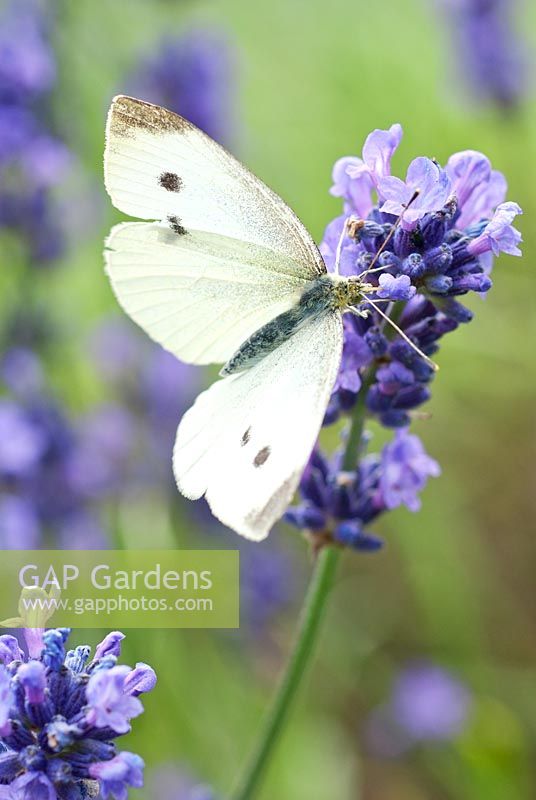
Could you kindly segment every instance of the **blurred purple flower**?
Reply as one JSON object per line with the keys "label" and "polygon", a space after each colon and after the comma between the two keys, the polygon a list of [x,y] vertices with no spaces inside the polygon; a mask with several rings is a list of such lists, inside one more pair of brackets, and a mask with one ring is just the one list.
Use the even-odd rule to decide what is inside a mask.
{"label": "blurred purple flower", "polygon": [[152,800],[216,800],[216,795],[208,785],[200,785],[193,777],[187,769],[169,764],[152,770],[147,780],[149,795]]}
{"label": "blurred purple flower", "polygon": [[6,4],[0,31],[0,102],[41,94],[50,90],[54,83],[56,75],[55,63],[47,39],[45,20],[38,12],[38,4],[29,0],[14,0]]}
{"label": "blurred purple flower", "polygon": [[163,106],[180,114],[199,127],[217,141],[229,142],[234,132],[232,128],[235,84],[234,55],[231,44],[222,32],[202,28],[188,31],[178,38],[166,38],[158,44],[156,55],[145,58],[128,81],[128,85],[135,94],[145,100]]}
{"label": "blurred purple flower", "polygon": [[132,373],[136,374],[145,357],[147,349],[146,338],[140,336],[137,327],[126,318],[121,316],[112,315],[101,319],[91,334],[88,344],[89,354],[95,366],[104,379],[118,384],[125,378],[129,379]]}
{"label": "blurred purple flower", "polygon": [[0,546],[1,550],[14,549],[36,549],[39,545],[41,534],[39,521],[32,504],[23,498],[7,494],[0,497]]}
{"label": "blurred purple flower", "polygon": [[60,549],[83,550],[92,550],[107,549],[110,545],[110,540],[99,519],[97,509],[93,514],[89,507],[85,508],[83,502],[78,509],[62,517],[57,523],[55,529],[55,543]]}
{"label": "blurred purple flower", "polygon": [[[129,424],[119,424],[118,416],[115,435],[109,441],[120,439],[120,433],[128,428],[133,435],[124,437],[124,455],[128,451],[129,459],[111,459],[105,455],[110,449],[106,442],[97,441],[99,437],[89,436],[90,449],[94,457],[80,459],[80,479],[88,486],[93,482],[99,494],[106,483],[113,492],[117,489],[98,465],[101,458],[106,457],[112,473],[119,479],[122,471],[117,468],[123,463],[123,482],[127,484],[138,483],[150,485],[158,484],[166,490],[173,484],[169,466],[177,426],[182,414],[190,406],[201,387],[201,376],[196,368],[182,363],[158,345],[147,342],[135,327],[114,318],[108,318],[99,324],[91,336],[89,343],[90,353],[97,369],[107,380],[125,405],[131,410]],[[95,465],[95,476],[85,465]],[[124,417],[126,422],[128,411],[117,409]],[[104,425],[103,436],[107,440],[108,434]],[[130,440],[130,451],[126,446]]]}
{"label": "blurred purple flower", "polygon": [[103,405],[94,409],[85,417],[78,421],[77,444],[67,461],[66,469],[68,481],[74,492],[86,497],[101,497],[112,494],[124,483],[128,466],[128,459],[131,453],[135,434],[135,422],[129,412],[117,405]]}
{"label": "blurred purple flower", "polygon": [[489,101],[502,108],[511,109],[521,102],[528,89],[528,68],[530,59],[527,41],[518,28],[516,13],[521,6],[516,0],[441,0],[451,31],[455,61],[459,63],[460,78],[468,87],[476,101]]}
{"label": "blurred purple flower", "polygon": [[48,93],[55,82],[55,59],[50,43],[46,10],[40,3],[23,0],[6,5],[1,18],[0,47],[0,226],[15,230],[25,244],[32,264],[48,263],[61,255],[64,246],[63,233],[58,222],[59,215],[49,188],[62,180],[71,162],[70,152],[49,128]]}
{"label": "blurred purple flower", "polygon": [[8,477],[23,477],[34,470],[45,450],[47,445],[46,434],[37,423],[24,413],[17,405],[6,400],[0,400],[0,475]]}
{"label": "blurred purple flower", "polygon": [[41,362],[35,353],[25,347],[13,347],[6,352],[0,362],[0,381],[4,382],[10,391],[19,397],[26,398],[38,393],[44,387],[44,376]]}
{"label": "blurred purple flower", "polygon": [[296,570],[289,553],[274,543],[261,549],[246,542],[240,546],[240,587],[242,623],[250,634],[258,640],[266,633],[267,626],[286,608],[290,605],[297,591],[297,581]]}
{"label": "blurred purple flower", "polygon": [[440,740],[453,738],[460,733],[466,723],[470,706],[470,695],[467,689],[449,673],[440,667],[430,664],[418,664],[404,670],[396,679],[391,700],[393,717],[397,724],[415,741],[431,739]]}
{"label": "blurred purple flower", "polygon": [[422,742],[445,742],[453,740],[462,732],[468,721],[471,709],[472,699],[469,690],[448,671],[434,664],[423,662],[409,666],[397,675],[389,697],[385,703],[374,710],[367,721],[366,739],[369,750],[376,756],[387,758],[395,758],[402,755],[409,749]]}

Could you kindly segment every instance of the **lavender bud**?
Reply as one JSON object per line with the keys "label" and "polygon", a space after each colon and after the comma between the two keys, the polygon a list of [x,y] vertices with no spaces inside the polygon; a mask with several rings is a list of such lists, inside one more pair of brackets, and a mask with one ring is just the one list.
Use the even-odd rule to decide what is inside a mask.
{"label": "lavender bud", "polygon": [[378,327],[375,326],[371,328],[364,334],[364,338],[371,351],[376,358],[384,356],[386,354],[388,347],[388,341],[384,334],[380,331]]}
{"label": "lavender bud", "polygon": [[428,272],[436,274],[446,272],[451,265],[453,260],[452,249],[448,244],[444,243],[439,246],[427,251],[424,258]]}
{"label": "lavender bud", "polygon": [[403,428],[409,426],[410,419],[408,414],[402,411],[396,410],[390,410],[380,415],[380,421],[385,427],[392,428]]}
{"label": "lavender bud", "polygon": [[404,259],[401,265],[402,272],[413,279],[417,279],[421,277],[425,274],[427,267],[423,257],[417,253],[412,253]]}
{"label": "lavender bud", "polygon": [[492,282],[490,278],[482,272],[477,274],[469,274],[455,280],[452,287],[456,294],[459,294],[470,291],[475,291],[481,293],[487,292],[492,287]]}
{"label": "lavender bud", "polygon": [[425,278],[425,286],[428,291],[435,294],[446,294],[451,288],[453,284],[452,278],[446,275],[435,275]]}
{"label": "lavender bud", "polygon": [[31,704],[42,704],[45,698],[46,678],[46,670],[43,664],[37,661],[30,661],[19,668],[17,675],[20,682],[24,689],[27,702]]}

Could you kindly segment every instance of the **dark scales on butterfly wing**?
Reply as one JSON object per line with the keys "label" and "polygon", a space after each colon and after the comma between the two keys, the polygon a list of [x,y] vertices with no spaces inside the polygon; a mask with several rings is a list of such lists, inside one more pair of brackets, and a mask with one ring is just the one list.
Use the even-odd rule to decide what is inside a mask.
{"label": "dark scales on butterfly wing", "polygon": [[177,235],[183,235],[187,234],[187,230],[183,226],[179,217],[170,214],[167,218],[171,228]]}
{"label": "dark scales on butterfly wing", "polygon": [[267,460],[270,455],[271,451],[270,446],[265,446],[257,453],[252,464],[257,468],[263,465]]}
{"label": "dark scales on butterfly wing", "polygon": [[183,181],[176,173],[168,172],[164,172],[158,177],[158,182],[161,187],[170,192],[179,193],[183,186]]}

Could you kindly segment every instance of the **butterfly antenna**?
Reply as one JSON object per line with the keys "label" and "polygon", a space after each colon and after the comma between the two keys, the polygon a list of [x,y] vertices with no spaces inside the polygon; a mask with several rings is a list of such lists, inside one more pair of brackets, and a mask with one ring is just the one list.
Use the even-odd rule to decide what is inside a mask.
{"label": "butterfly antenna", "polygon": [[374,301],[367,297],[366,300],[383,319],[411,346],[413,350],[429,364],[436,373],[439,369],[439,366],[416,346],[415,344],[399,326],[386,314],[383,311]]}
{"label": "butterfly antenna", "polygon": [[[368,268],[357,277],[364,278],[372,271],[380,256],[390,242],[401,222],[404,214],[420,194],[420,190],[416,189],[414,193],[408,202],[404,207],[404,209],[395,222],[386,238],[374,256]],[[346,231],[346,224],[345,229]]]}

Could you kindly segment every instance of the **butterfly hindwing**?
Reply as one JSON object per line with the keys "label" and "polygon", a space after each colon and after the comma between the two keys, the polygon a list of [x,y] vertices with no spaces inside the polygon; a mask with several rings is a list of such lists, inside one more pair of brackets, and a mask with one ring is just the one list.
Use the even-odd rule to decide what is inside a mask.
{"label": "butterfly hindwing", "polygon": [[155,340],[185,362],[200,364],[225,362],[250,335],[274,317],[294,305],[306,285],[304,279],[283,272],[286,262],[282,257],[257,245],[252,245],[220,235],[195,231],[180,236],[163,223],[127,223],[115,226],[108,239],[105,254],[108,274],[118,300],[127,313]]}
{"label": "butterfly hindwing", "polygon": [[246,371],[222,379],[200,395],[194,405],[184,416],[179,426],[174,453],[174,472],[181,493],[193,499],[205,496],[213,512],[222,522],[248,538],[261,540],[290,503],[318,435],[336,377],[342,351],[342,324],[340,312],[323,312],[312,317],[280,346]]}

